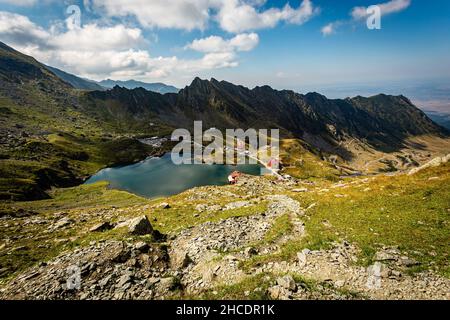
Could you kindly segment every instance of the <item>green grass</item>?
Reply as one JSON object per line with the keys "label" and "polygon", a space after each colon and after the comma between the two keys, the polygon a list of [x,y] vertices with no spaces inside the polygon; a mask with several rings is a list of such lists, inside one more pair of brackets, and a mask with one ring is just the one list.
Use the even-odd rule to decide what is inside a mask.
{"label": "green grass", "polygon": [[[371,257],[381,244],[391,246],[399,245],[401,250],[405,251],[426,265],[433,261],[443,273],[449,275],[448,256],[448,246],[450,238],[448,230],[450,201],[449,174],[450,172],[448,164],[441,176],[442,180],[432,181],[427,180],[434,172],[411,177],[407,176],[399,176],[395,179],[387,177],[378,177],[367,186],[374,191],[364,192],[362,188],[356,187],[337,191],[350,196],[346,198],[336,198],[331,194],[316,196],[309,200],[319,203],[309,212],[310,220],[305,224],[311,234],[333,238],[336,233],[341,237],[358,244],[363,252],[365,263],[371,263]],[[328,228],[324,227],[322,220],[328,220],[332,227]],[[436,256],[429,255],[434,252]]]}
{"label": "green grass", "polygon": [[[64,210],[96,208],[126,207],[137,205],[144,205],[149,203],[149,200],[124,191],[117,190],[109,188],[109,183],[103,181],[92,184],[82,185],[76,187],[60,189],[55,189],[50,192],[52,199],[26,202],[16,202],[12,205],[16,208],[20,208],[28,210],[34,210],[40,212],[56,212]],[[8,203],[6,206],[11,207]]]}
{"label": "green grass", "polygon": [[[232,285],[221,285],[204,293],[199,297],[189,297],[190,299],[215,300],[268,300],[267,289],[274,284],[274,275],[270,274],[258,274],[258,275],[245,278],[243,281]],[[247,291],[248,295],[245,294]]]}
{"label": "green grass", "polygon": [[336,181],[338,178],[339,172],[328,163],[322,160],[319,155],[314,153],[312,149],[297,139],[285,139],[281,141],[281,150],[280,155],[284,166],[283,173],[288,174],[299,179],[326,179],[332,181]]}
{"label": "green grass", "polygon": [[[7,278],[41,261],[47,261],[65,250],[71,250],[76,247],[89,245],[91,241],[114,239],[118,240],[129,239],[141,240],[152,242],[153,237],[133,237],[128,234],[126,228],[121,228],[98,233],[88,232],[89,228],[97,223],[105,221],[117,222],[143,215],[147,215],[155,229],[164,234],[171,233],[209,221],[216,221],[229,218],[263,213],[267,207],[267,202],[263,201],[249,206],[231,210],[199,213],[194,209],[198,201],[189,201],[186,193],[167,198],[153,199],[146,199],[121,190],[110,189],[107,182],[100,182],[83,186],[54,189],[50,192],[51,199],[21,202],[0,202],[0,215],[14,215],[18,212],[31,212],[38,213],[36,217],[55,222],[61,217],[54,217],[55,213],[65,212],[67,217],[76,222],[67,229],[57,230],[53,232],[46,232],[49,224],[31,224],[23,225],[24,221],[31,218],[15,218],[12,222],[1,228],[3,239],[14,239],[13,243],[0,251],[0,268],[6,267],[11,270]],[[166,200],[171,205],[171,209],[161,209],[158,204]],[[214,204],[223,205],[231,201],[222,197],[217,199]],[[104,213],[114,213],[109,219],[105,218]],[[10,251],[16,247],[22,249]]]}
{"label": "green grass", "polygon": [[[294,193],[290,194],[305,207],[315,203],[303,219],[307,233],[305,237],[291,240],[281,246],[280,251],[273,254],[255,256],[242,263],[244,270],[272,261],[291,261],[295,259],[298,252],[305,248],[313,250],[330,248],[332,242],[344,239],[357,245],[361,250],[358,264],[367,265],[373,263],[373,255],[383,246],[397,246],[409,256],[421,262],[421,266],[408,269],[410,273],[432,268],[449,278],[450,274],[448,246],[450,242],[449,228],[450,218],[450,164],[411,176],[399,175],[394,177],[378,176],[364,183],[362,178],[349,180],[346,182],[359,181],[346,188],[330,188],[328,192],[317,192],[322,188],[331,186],[329,182],[318,183],[317,187],[309,192],[298,194]],[[429,180],[430,177],[439,177],[439,180]],[[345,196],[336,198],[336,194]]]}
{"label": "green grass", "polygon": [[[87,245],[89,241],[107,238],[123,239],[126,235],[120,230],[112,230],[107,233],[85,233],[88,228],[101,220],[93,219],[84,223],[76,223],[68,229],[47,232],[48,224],[42,225],[29,224],[23,225],[23,219],[7,220],[14,222],[8,223],[8,227],[2,227],[2,239],[14,239],[19,236],[13,243],[13,248],[24,248],[11,251],[12,247],[8,246],[8,251],[2,250],[0,254],[0,266],[9,268],[13,272],[10,276],[41,261],[46,261],[64,251],[80,245]],[[67,217],[75,220],[79,218],[81,214],[94,210],[109,209],[113,207],[120,208],[127,208],[131,206],[144,205],[148,204],[149,200],[121,191],[108,189],[108,183],[100,182],[95,184],[63,189],[57,189],[52,192],[53,199],[26,202],[0,203],[0,215],[10,215],[22,210],[26,212],[30,211],[39,213],[38,217],[55,221],[60,218],[54,218],[53,214],[59,212],[67,212]],[[54,241],[61,238],[65,241]]]}
{"label": "green grass", "polygon": [[264,238],[264,242],[267,243],[273,243],[277,240],[283,236],[288,234],[292,232],[293,228],[293,226],[291,222],[289,214],[285,214],[281,216],[277,218],[276,218],[272,226],[268,232],[266,234]]}

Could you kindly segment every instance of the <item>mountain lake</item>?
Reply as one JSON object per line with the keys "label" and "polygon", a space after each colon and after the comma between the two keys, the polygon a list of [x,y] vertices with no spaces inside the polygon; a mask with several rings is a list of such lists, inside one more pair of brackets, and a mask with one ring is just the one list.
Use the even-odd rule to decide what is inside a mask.
{"label": "mountain lake", "polygon": [[256,164],[230,165],[186,164],[176,165],[172,162],[170,152],[159,158],[153,157],[132,165],[113,167],[103,169],[88,179],[85,183],[89,184],[101,181],[109,181],[111,188],[127,191],[144,197],[151,198],[168,196],[180,193],[188,189],[199,186],[214,185],[226,185],[228,182],[227,177],[231,172],[236,171],[252,175],[260,175],[262,171],[262,167]]}

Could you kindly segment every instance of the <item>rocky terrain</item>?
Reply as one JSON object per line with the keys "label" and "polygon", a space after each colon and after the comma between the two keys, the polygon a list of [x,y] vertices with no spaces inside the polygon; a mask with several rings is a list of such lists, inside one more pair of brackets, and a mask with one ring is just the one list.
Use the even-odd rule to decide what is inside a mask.
{"label": "rocky terrain", "polygon": [[[51,244],[47,241],[34,239],[43,246],[56,246],[54,241],[69,244],[52,258],[40,261],[3,281],[0,293],[1,299],[171,299],[175,298],[304,299],[450,299],[450,280],[442,272],[448,265],[448,250],[439,253],[433,252],[431,256],[443,255],[444,266],[435,269],[436,262],[423,260],[426,247],[410,250],[405,242],[395,246],[378,243],[369,261],[365,263],[359,241],[351,241],[351,235],[341,234],[320,246],[304,240],[315,235],[317,226],[311,223],[317,203],[302,202],[301,196],[314,193],[320,196],[334,192],[333,199],[353,198],[349,188],[367,190],[378,185],[377,177],[352,180],[329,184],[326,189],[316,183],[306,183],[298,180],[276,181],[262,177],[243,176],[235,187],[199,187],[174,197],[118,208],[71,210],[42,215],[32,214],[19,217],[5,216],[0,221],[2,230],[21,225],[22,232],[16,236],[3,236],[1,250],[2,257],[34,249],[19,245],[21,238],[34,238],[29,230],[51,233],[67,231],[73,238],[51,239]],[[413,179],[431,181],[450,179],[449,167],[442,163],[431,170],[425,168],[426,176],[410,175]],[[193,219],[176,231],[170,224],[170,216],[179,210]],[[332,222],[320,218],[320,226],[327,230],[334,227]],[[441,194],[445,199],[448,213],[448,194]],[[442,173],[441,178],[435,178],[436,171]],[[448,219],[444,230],[448,234]],[[294,251],[286,255],[286,250]],[[182,221],[172,222],[181,225]]]}

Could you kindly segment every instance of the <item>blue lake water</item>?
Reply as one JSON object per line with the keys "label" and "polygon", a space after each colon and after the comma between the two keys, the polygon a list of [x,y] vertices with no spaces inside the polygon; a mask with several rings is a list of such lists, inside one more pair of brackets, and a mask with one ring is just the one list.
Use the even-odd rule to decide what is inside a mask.
{"label": "blue lake water", "polygon": [[249,164],[233,166],[229,165],[187,165],[189,164],[177,165],[173,164],[169,153],[160,158],[150,158],[138,163],[126,166],[109,168],[103,169],[86,181],[87,184],[102,181],[109,181],[112,188],[128,191],[135,194],[150,198],[157,197],[174,195],[196,186],[213,185],[224,185],[228,183],[227,178],[230,173],[236,170],[245,173],[253,175],[260,175],[261,169],[260,165]]}

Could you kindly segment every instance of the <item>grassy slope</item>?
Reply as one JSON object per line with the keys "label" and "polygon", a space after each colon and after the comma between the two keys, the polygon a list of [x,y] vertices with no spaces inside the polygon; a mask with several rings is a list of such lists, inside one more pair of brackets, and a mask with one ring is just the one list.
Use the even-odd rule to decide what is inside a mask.
{"label": "grassy slope", "polygon": [[381,244],[391,246],[397,245],[419,261],[423,262],[422,268],[430,267],[433,263],[435,268],[449,276],[450,270],[448,263],[448,257],[449,231],[448,227],[450,212],[450,164],[440,168],[427,171],[414,176],[401,175],[396,177],[381,176],[374,178],[366,183],[356,184],[347,188],[334,189],[329,192],[304,194],[296,197],[306,206],[316,202],[316,206],[309,211],[306,226],[310,233],[309,242],[321,243],[338,236],[358,244],[365,255],[365,263],[371,263],[372,256]]}
{"label": "grassy slope", "polygon": [[[446,276],[450,276],[448,260],[450,193],[448,186],[450,179],[450,164],[411,176],[379,176],[368,179],[354,178],[345,181],[346,186],[333,188],[333,183],[327,180],[316,180],[316,186],[305,193],[286,193],[300,201],[305,208],[315,203],[314,207],[307,210],[305,220],[307,236],[301,239],[294,238],[283,244],[279,253],[264,255],[259,255],[244,262],[242,266],[246,270],[263,262],[295,259],[297,252],[303,248],[316,249],[327,248],[331,241],[345,239],[358,245],[362,250],[360,262],[365,265],[369,264],[378,248],[383,245],[395,245],[423,264],[410,272],[431,268]],[[226,211],[211,212],[198,214],[195,208],[198,203],[218,204],[222,205],[235,200],[225,196],[196,200],[191,198],[191,191],[164,199],[146,199],[132,195],[126,192],[108,189],[106,182],[70,188],[52,190],[53,199],[29,202],[1,203],[0,210],[3,214],[20,211],[25,212],[31,211],[39,213],[38,217],[54,221],[60,219],[57,213],[64,212],[77,223],[71,228],[51,233],[44,232],[49,225],[29,224],[23,225],[24,218],[6,221],[7,227],[2,226],[3,239],[14,239],[12,253],[7,253],[13,245],[4,243],[0,253],[0,266],[10,268],[16,272],[20,271],[40,261],[45,261],[65,250],[89,244],[91,240],[108,239],[122,239],[126,236],[123,230],[113,230],[99,234],[86,232],[91,226],[106,219],[105,214],[113,210],[114,214],[108,220],[117,221],[144,214],[148,215],[156,229],[163,233],[174,232],[209,221],[216,221],[234,216],[250,215],[264,212],[267,202],[256,202],[250,207]],[[283,215],[276,220],[264,239],[267,243],[275,241],[293,229],[288,216]],[[227,293],[224,297],[233,298],[239,288],[257,286],[259,280],[253,279],[244,284],[222,289]],[[171,209],[158,208],[158,204],[164,201],[171,203]],[[219,189],[234,191],[229,185]]]}
{"label": "grassy slope", "polygon": [[[16,144],[1,145],[0,152],[0,199],[9,200],[33,199],[45,197],[44,191],[50,186],[64,187],[80,183],[82,178],[91,175],[101,168],[116,164],[129,163],[143,158],[149,154],[160,152],[138,142],[130,137],[144,135],[157,135],[161,133],[160,128],[143,131],[121,132],[110,123],[97,120],[80,111],[74,106],[61,106],[61,102],[44,95],[31,85],[25,84],[21,89],[24,105],[7,97],[0,97],[0,121],[3,130],[7,130],[20,139]],[[72,95],[82,94],[73,90]]]}
{"label": "grassy slope", "polygon": [[281,148],[280,156],[282,160],[284,168],[283,172],[299,179],[308,179],[313,180],[319,178],[324,178],[328,180],[335,181],[339,173],[339,171],[326,162],[321,160],[320,155],[313,152],[313,150],[304,143],[297,139],[285,139],[281,141],[280,150]]}
{"label": "grassy slope", "polygon": [[[20,271],[40,261],[46,261],[63,251],[78,245],[83,238],[84,226],[78,225],[67,230],[58,230],[47,232],[48,225],[24,224],[24,219],[18,219],[13,222],[2,226],[2,239],[14,239],[13,245],[6,243],[5,249],[12,250],[8,252],[1,250],[0,257],[0,266],[14,272]],[[7,214],[11,212],[24,211],[39,212],[39,218],[47,219],[51,221],[56,221],[62,217],[53,216],[56,213],[67,212],[69,218],[75,218],[83,212],[88,212],[92,209],[110,208],[114,206],[120,207],[146,203],[146,200],[125,192],[107,189],[105,183],[91,185],[65,189],[54,190],[52,193],[53,199],[29,202],[1,203],[0,212]]]}
{"label": "grassy slope", "polygon": [[143,136],[151,136],[167,133],[167,128],[163,126],[149,126],[150,119],[145,117],[141,119],[116,117],[109,104],[96,106],[90,103],[85,91],[74,89],[33,58],[22,54],[0,42],[0,200],[26,200],[46,198],[45,190],[52,186],[61,187],[72,186],[81,182],[83,178],[106,166],[132,162],[142,159],[149,154],[161,152],[136,142],[132,137]]}
{"label": "grassy slope", "polygon": [[431,268],[449,277],[450,273],[448,244],[450,239],[449,233],[450,213],[450,164],[425,171],[413,176],[402,175],[394,176],[379,176],[368,179],[359,178],[349,179],[347,186],[332,189],[330,182],[317,182],[316,187],[309,192],[298,194],[292,192],[291,196],[301,202],[302,206],[306,208],[313,205],[306,213],[305,224],[307,235],[304,239],[292,240],[283,246],[280,253],[264,256],[258,256],[245,262],[244,267],[249,268],[263,262],[295,259],[297,252],[304,248],[315,249],[327,248],[330,243],[335,240],[344,239],[357,244],[362,250],[360,262],[366,265],[370,264],[376,251],[383,245],[398,247],[423,264],[414,271]]}
{"label": "grassy slope", "polygon": [[[0,269],[7,267],[11,272],[0,276],[8,278],[32,265],[42,261],[46,261],[65,250],[72,250],[74,247],[88,245],[92,240],[129,238],[125,231],[120,229],[107,231],[99,234],[88,232],[89,228],[98,223],[106,220],[116,222],[145,214],[150,218],[155,229],[163,233],[174,232],[209,221],[216,221],[235,216],[242,216],[265,212],[267,205],[266,201],[255,203],[251,206],[237,209],[198,214],[195,208],[197,204],[205,202],[200,200],[189,200],[189,191],[166,199],[155,199],[151,200],[139,197],[126,192],[110,189],[105,181],[94,184],[62,189],[55,189],[50,192],[52,199],[22,202],[0,202],[0,215],[8,215],[20,213],[35,213],[35,216],[5,220],[4,224],[0,223],[0,227],[3,239],[0,243]],[[75,222],[70,228],[47,232],[50,225],[63,217],[67,217]],[[230,202],[228,198],[219,197],[214,199],[213,204],[224,204]],[[170,201],[171,209],[163,209],[157,206],[163,201]],[[32,223],[24,223],[35,218],[47,220],[46,224]],[[149,238],[144,240],[153,241]]]}
{"label": "grassy slope", "polygon": [[[332,241],[346,239],[356,244],[362,249],[359,264],[367,265],[373,262],[374,253],[383,245],[394,246],[421,262],[420,266],[407,269],[409,273],[430,269],[450,278],[449,252],[448,247],[450,239],[449,231],[450,215],[450,163],[437,168],[430,169],[413,176],[379,176],[369,180],[360,179],[349,179],[349,187],[331,189],[327,192],[318,192],[331,185],[326,181],[321,181],[312,192],[290,195],[303,203],[303,207],[314,206],[308,210],[305,220],[307,235],[304,239],[294,239],[282,245],[280,253],[256,256],[242,263],[241,267],[247,270],[262,263],[271,261],[277,262],[296,259],[297,252],[304,248],[315,250],[328,248]],[[212,299],[267,299],[266,290],[277,276],[272,274],[260,274],[236,284],[218,287],[205,293],[201,298]],[[270,241],[288,232],[291,228],[284,215],[274,223],[265,240]],[[327,283],[319,283],[311,279],[296,279],[305,286],[317,291],[325,290]],[[337,290],[343,296],[359,297],[355,293],[344,290]]]}

